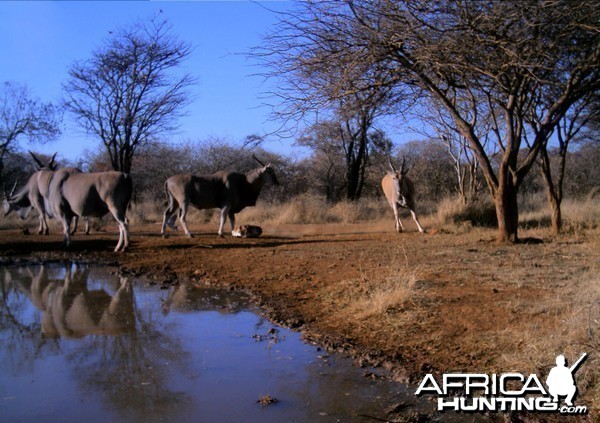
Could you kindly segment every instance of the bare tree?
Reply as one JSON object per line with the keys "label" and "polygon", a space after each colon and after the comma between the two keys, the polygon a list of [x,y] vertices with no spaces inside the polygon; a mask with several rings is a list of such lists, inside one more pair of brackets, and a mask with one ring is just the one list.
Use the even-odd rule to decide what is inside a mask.
{"label": "bare tree", "polygon": [[[427,109],[433,103],[443,108],[477,156],[496,209],[499,241],[518,242],[518,209],[517,196],[520,186],[561,119],[587,93],[597,90],[600,84],[600,7],[597,1],[577,2],[546,0],[528,1],[526,8],[521,1],[483,2],[407,0],[324,1],[304,1],[300,12],[304,18],[291,18],[290,34],[298,40],[291,51],[296,56],[289,59],[295,66],[328,69],[328,64],[335,64],[338,73],[358,83],[331,85],[335,87],[350,87],[350,91],[394,88],[396,96],[411,95],[417,105]],[[497,163],[490,156],[477,129],[478,117],[486,114],[493,123],[492,135],[500,155]],[[524,142],[525,134],[530,134],[528,146]],[[290,40],[283,33],[278,39]],[[332,88],[320,87],[326,93]]]}
{"label": "bare tree", "polygon": [[20,138],[24,138],[30,141],[43,142],[52,141],[60,135],[60,127],[62,116],[60,109],[52,103],[44,103],[33,97],[25,85],[12,82],[4,82],[0,94],[0,181],[3,181],[4,161],[7,154],[13,153]]}
{"label": "bare tree", "polygon": [[[415,132],[420,132],[432,139],[439,139],[445,147],[451,162],[456,179],[456,191],[464,204],[477,199],[482,188],[483,183],[481,176],[481,170],[477,154],[471,147],[468,140],[460,133],[453,120],[446,112],[444,108],[436,104],[432,104],[421,117],[420,122],[426,124],[424,129],[415,128]],[[490,157],[496,154],[490,147],[489,137],[494,127],[494,122],[489,119],[489,115],[475,115],[472,120],[485,150]]]}
{"label": "bare tree", "polygon": [[342,193],[346,187],[345,162],[340,134],[341,128],[338,122],[320,122],[307,129],[296,141],[298,145],[307,147],[311,149],[313,153],[307,164],[308,170],[312,183],[316,185],[321,194],[325,195],[327,201],[337,201],[341,199]]}
{"label": "bare tree", "polygon": [[[443,199],[455,193],[457,186],[457,181],[454,171],[454,164],[448,158],[448,152],[446,147],[436,139],[427,139],[429,140],[411,141],[400,145],[396,150],[394,156],[397,163],[405,162],[405,168],[408,172],[409,177],[415,186],[415,197],[418,203],[422,205],[426,203],[437,203]],[[419,205],[419,209],[423,208]]]}
{"label": "bare tree", "polygon": [[575,165],[568,166],[565,171],[566,175],[563,188],[565,195],[575,198],[581,199],[586,197],[591,198],[600,193],[600,142],[587,139],[582,142],[577,144],[568,155],[568,160]]}
{"label": "bare tree", "polygon": [[[572,107],[569,113],[564,115],[556,126],[556,135],[558,145],[553,151],[549,151],[549,146],[545,144],[540,153],[540,157],[538,161],[543,179],[546,185],[546,192],[548,201],[551,211],[551,219],[552,231],[554,235],[558,235],[561,231],[562,227],[562,217],[561,206],[564,196],[563,188],[566,171],[567,159],[567,155],[571,142],[576,139],[591,122],[598,119],[598,110],[593,103],[593,99],[598,97],[593,93],[589,93],[589,95],[583,98]],[[552,156],[555,156],[555,166],[552,165]]]}
{"label": "bare tree", "polygon": [[[273,107],[273,118],[283,122],[283,129],[292,129],[294,133],[298,127],[304,125],[303,138],[304,145],[319,143],[320,156],[324,153],[322,142],[326,139],[333,148],[341,150],[345,161],[345,197],[350,200],[358,200],[362,194],[366,171],[369,165],[370,139],[377,130],[375,124],[378,119],[403,105],[399,91],[386,87],[386,81],[390,80],[389,68],[376,67],[354,60],[357,48],[334,36],[334,30],[344,31],[352,29],[340,20],[340,27],[330,30],[326,28],[313,33],[313,22],[320,23],[321,13],[313,13],[308,6],[297,13],[282,13],[276,29],[266,36],[262,47],[255,49],[252,56],[270,69],[264,76],[278,80],[277,92],[269,93],[275,100]],[[330,135],[319,141],[309,140],[322,133],[326,126]],[[369,83],[375,79],[381,83],[375,87]]]}
{"label": "bare tree", "polygon": [[113,169],[125,172],[130,172],[134,156],[138,148],[175,129],[177,118],[181,116],[183,107],[189,103],[190,96],[186,89],[195,82],[189,74],[178,75],[173,71],[191,54],[191,47],[174,36],[167,22],[153,19],[148,22],[141,22],[114,32],[103,47],[92,53],[91,59],[75,63],[70,69],[68,82],[63,86],[66,93],[66,107],[75,117],[82,128],[100,138],[110,158]]}

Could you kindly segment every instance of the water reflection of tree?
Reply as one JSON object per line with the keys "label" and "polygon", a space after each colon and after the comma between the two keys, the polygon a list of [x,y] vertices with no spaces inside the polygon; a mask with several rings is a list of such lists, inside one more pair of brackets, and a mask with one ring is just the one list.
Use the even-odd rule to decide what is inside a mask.
{"label": "water reflection of tree", "polygon": [[151,325],[143,325],[146,329],[138,332],[112,337],[93,336],[86,338],[84,345],[68,355],[73,364],[73,372],[83,391],[91,393],[98,391],[113,408],[121,413],[132,414],[137,418],[154,416],[184,405],[186,398],[171,391],[168,385],[170,373],[169,366],[183,366],[181,362],[185,357],[178,342],[151,329]]}
{"label": "water reflection of tree", "polygon": [[[0,303],[0,322],[4,347],[12,369],[23,368],[32,368],[36,360],[45,360],[49,355],[61,353],[61,348],[66,351],[66,361],[71,367],[74,378],[79,384],[84,398],[88,395],[101,398],[113,409],[122,415],[130,415],[136,418],[151,416],[185,406],[187,398],[182,394],[173,393],[167,383],[173,366],[185,366],[185,356],[180,342],[157,330],[159,314],[158,306],[140,310],[132,293],[131,302],[134,324],[125,326],[129,329],[116,336],[104,336],[111,332],[102,333],[97,327],[89,336],[77,341],[68,341],[62,338],[42,338],[42,325],[39,313],[34,313],[33,321],[28,322],[27,314],[33,311],[32,304],[47,309],[42,311],[48,313],[51,307],[32,295],[35,278],[46,278],[47,286],[51,285],[45,267],[37,267],[37,277],[20,268],[2,268],[2,297]],[[87,291],[88,273],[84,267],[73,270],[68,265],[64,283],[52,287],[51,296],[65,295],[60,304],[66,306],[64,310],[57,306],[57,298],[48,299],[61,314],[55,320],[67,326],[69,321],[65,317],[75,302],[95,308],[94,299],[105,297],[96,291]],[[104,282],[114,287],[113,299],[118,291],[118,278],[109,276],[107,271]],[[62,330],[62,333],[81,335],[81,327],[78,331]],[[81,300],[81,295],[86,295],[85,301]],[[90,314],[98,315],[97,310]]]}

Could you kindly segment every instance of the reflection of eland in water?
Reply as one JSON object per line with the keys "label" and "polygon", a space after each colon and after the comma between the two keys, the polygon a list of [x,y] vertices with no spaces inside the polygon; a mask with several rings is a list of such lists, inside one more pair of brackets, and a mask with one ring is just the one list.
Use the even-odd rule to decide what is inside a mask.
{"label": "reflection of eland in water", "polygon": [[[111,270],[87,265],[66,265],[49,264],[44,266],[0,266],[0,356],[5,359],[4,363],[21,372],[33,372],[31,377],[11,379],[11,372],[5,372],[0,367],[0,386],[10,386],[16,397],[43,414],[48,411],[45,403],[33,404],[26,399],[33,380],[47,380],[36,375],[36,369],[43,368],[45,363],[53,363],[41,373],[53,374],[58,385],[69,387],[64,393],[58,390],[49,395],[70,403],[79,402],[81,406],[72,406],[73,411],[82,410],[82,416],[88,416],[88,403],[100,404],[110,410],[116,410],[119,415],[133,415],[131,419],[148,421],[146,417],[164,413],[168,416],[176,410],[186,410],[188,394],[174,390],[167,382],[172,372],[181,372],[190,366],[178,338],[170,336],[169,330],[161,331],[161,320],[150,305],[147,295],[142,309],[138,308],[133,283],[117,276]],[[26,408],[20,407],[15,399],[12,406],[13,412],[26,413]],[[65,420],[80,420],[73,415]],[[106,420],[115,421],[112,414]],[[4,407],[2,416],[7,420]]]}
{"label": "reflection of eland in water", "polygon": [[131,283],[125,278],[121,278],[116,292],[111,296],[103,289],[89,290],[87,284],[89,270],[77,268],[73,271],[69,265],[66,270],[66,274],[63,282],[49,279],[47,270],[43,265],[37,275],[32,278],[30,284],[21,283],[20,290],[24,291],[34,306],[42,312],[42,319],[41,323],[43,336],[52,337],[80,338],[89,335],[119,335],[135,331],[134,300]]}

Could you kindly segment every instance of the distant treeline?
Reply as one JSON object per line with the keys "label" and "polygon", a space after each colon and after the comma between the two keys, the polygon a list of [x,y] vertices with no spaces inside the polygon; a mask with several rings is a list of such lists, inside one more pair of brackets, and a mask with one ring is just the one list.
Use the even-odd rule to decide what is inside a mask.
{"label": "distant treeline", "polygon": [[[204,174],[226,169],[245,172],[258,166],[252,156],[253,152],[261,161],[269,162],[275,167],[281,186],[268,189],[260,196],[263,201],[285,201],[301,194],[320,195],[332,204],[345,199],[346,187],[345,161],[342,155],[332,157],[316,153],[304,158],[276,153],[264,147],[249,149],[221,139],[212,139],[178,144],[156,143],[146,147],[136,155],[131,172],[135,188],[134,201],[164,198],[164,183],[168,177],[178,173],[189,173]],[[445,145],[437,140],[409,142],[396,149],[392,155],[392,160],[399,164],[404,160],[408,175],[414,182],[419,203],[429,209],[443,199],[460,194],[457,169]],[[579,199],[600,188],[600,142],[588,142],[580,145],[568,153],[564,188],[566,198]],[[12,153],[6,162],[4,174],[4,190],[9,190],[16,184],[21,187],[35,170],[35,165],[28,152]],[[388,159],[383,153],[372,152],[366,171],[362,197],[381,197],[381,179],[389,168]],[[112,170],[108,159],[104,153],[88,153],[75,162],[60,161],[60,151],[58,155],[60,166],[74,166],[88,172]],[[520,192],[522,196],[543,193],[546,188],[538,170],[534,169],[525,180]],[[484,179],[477,169],[475,177],[474,191],[467,194],[466,202],[487,196]],[[471,177],[467,172],[463,172],[467,179]]]}

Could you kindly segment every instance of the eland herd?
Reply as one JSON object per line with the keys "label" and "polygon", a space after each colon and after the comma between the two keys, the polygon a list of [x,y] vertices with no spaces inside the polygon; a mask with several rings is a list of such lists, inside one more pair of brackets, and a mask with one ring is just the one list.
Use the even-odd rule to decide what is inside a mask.
{"label": "eland herd", "polygon": [[[126,173],[114,171],[87,173],[72,167],[57,169],[54,154],[48,163],[43,163],[30,151],[38,169],[16,193],[16,183],[10,192],[5,192],[3,207],[5,217],[14,211],[23,219],[27,218],[32,209],[37,210],[39,221],[38,234],[48,234],[47,218],[55,218],[62,223],[65,247],[70,245],[72,235],[76,231],[79,217],[84,218],[86,223],[85,234],[89,233],[89,217],[102,217],[110,212],[119,225],[119,238],[115,252],[126,250],[129,244],[129,226],[126,214],[132,195],[133,186],[131,177]],[[253,155],[252,156],[261,166],[246,173],[222,171],[207,175],[181,174],[174,175],[166,180],[164,187],[168,205],[163,215],[161,234],[165,236],[167,226],[174,228],[177,217],[187,237],[193,237],[186,223],[187,212],[190,205],[199,209],[220,208],[220,220],[218,235],[222,237],[226,219],[229,218],[233,236],[243,236],[235,225],[235,215],[247,207],[254,206],[265,183],[280,185],[270,163],[265,164]],[[401,233],[404,229],[399,217],[399,208],[408,208],[420,232],[424,233],[415,212],[414,186],[403,163],[398,172],[389,159],[390,169],[382,180],[383,191],[394,212],[395,228]]]}

